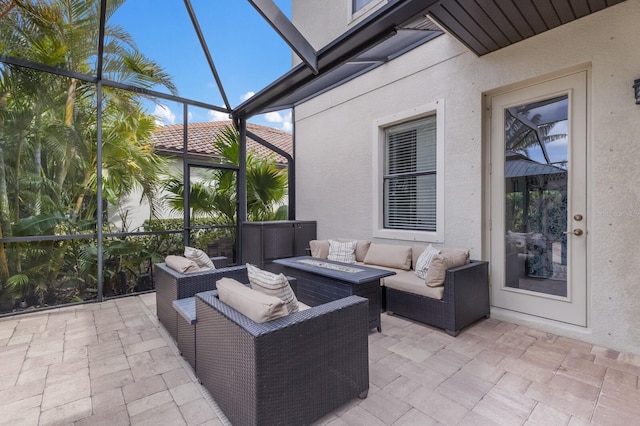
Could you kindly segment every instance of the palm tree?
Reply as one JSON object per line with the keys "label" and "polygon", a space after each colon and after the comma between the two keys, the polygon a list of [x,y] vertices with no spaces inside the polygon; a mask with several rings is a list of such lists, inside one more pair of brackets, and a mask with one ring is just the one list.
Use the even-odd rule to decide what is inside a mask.
{"label": "palm tree", "polygon": [[[261,157],[252,152],[248,152],[246,162],[247,190],[247,216],[249,221],[261,221],[287,219],[288,209],[284,203],[287,195],[287,170],[279,168],[273,156]],[[194,216],[206,216],[217,225],[231,225],[236,223],[237,217],[236,207],[237,203],[237,195],[236,172],[228,169],[216,169],[209,176],[205,175],[201,176],[201,182],[191,184],[190,203]],[[230,165],[240,165],[239,133],[235,128],[228,126],[215,136],[212,142],[220,157],[220,163]],[[168,199],[169,204],[174,211],[183,211],[184,204],[182,175],[166,177],[164,190],[172,194]]]}
{"label": "palm tree", "polygon": [[[0,64],[0,208],[0,232],[2,236],[56,234],[95,232],[97,167],[102,166],[105,199],[114,204],[137,186],[142,187],[144,196],[153,198],[157,177],[164,164],[148,143],[154,124],[153,119],[142,112],[139,94],[103,87],[106,101],[97,99],[95,85],[72,78],[53,75],[7,64]],[[100,2],[77,0],[13,0],[0,22],[0,53],[53,67],[75,71],[88,75],[97,75],[97,62]],[[161,84],[175,94],[176,90],[169,75],[157,64],[140,53],[130,35],[121,28],[106,23],[102,74],[105,78],[148,88]],[[29,257],[30,265],[23,271],[20,261],[26,257],[14,252],[12,262],[8,262],[4,245],[0,244],[0,280],[4,281],[9,270],[18,278],[12,281],[24,283],[24,271],[30,270],[44,282],[54,282],[59,274],[69,242],[49,242],[44,254],[49,256],[46,269]],[[97,125],[96,108],[98,102],[103,102],[103,165],[97,165]],[[123,4],[124,0],[107,1],[107,20]]]}

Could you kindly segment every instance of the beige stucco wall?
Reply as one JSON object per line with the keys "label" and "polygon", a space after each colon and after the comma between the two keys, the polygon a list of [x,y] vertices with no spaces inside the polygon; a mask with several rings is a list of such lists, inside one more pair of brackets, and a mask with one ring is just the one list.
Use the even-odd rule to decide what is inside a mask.
{"label": "beige stucco wall", "polygon": [[[319,238],[337,236],[368,238],[372,232],[372,149],[374,144],[373,125],[374,120],[442,99],[445,103],[445,246],[471,246],[473,258],[489,259],[487,239],[488,219],[484,208],[487,170],[483,149],[485,141],[486,118],[483,113],[485,95],[512,85],[534,82],[578,68],[589,69],[588,207],[586,222],[588,233],[588,328],[574,327],[494,310],[491,315],[623,351],[640,352],[640,262],[637,258],[640,244],[640,105],[635,105],[631,86],[640,73],[640,0],[629,0],[623,3],[483,57],[477,57],[448,35],[442,36],[392,62],[336,89],[297,107],[295,113],[297,216],[302,219],[317,219]],[[307,19],[295,22],[305,33]]]}

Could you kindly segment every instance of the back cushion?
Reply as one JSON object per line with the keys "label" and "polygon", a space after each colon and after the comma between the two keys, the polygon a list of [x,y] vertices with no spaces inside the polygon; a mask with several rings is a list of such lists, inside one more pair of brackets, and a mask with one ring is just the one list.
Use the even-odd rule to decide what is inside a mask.
{"label": "back cushion", "polygon": [[[357,262],[363,262],[370,247],[371,241],[367,240],[356,240],[357,244],[356,245],[355,254]],[[344,242],[353,241],[353,239],[338,238],[337,241]]]}
{"label": "back cushion", "polygon": [[274,296],[270,296],[245,286],[237,281],[229,278],[221,278],[216,284],[220,301],[228,305],[257,323],[261,323],[285,316],[289,313],[282,299]]}
{"label": "back cushion", "polygon": [[364,259],[364,263],[373,266],[377,265],[400,269],[406,270],[410,270],[412,259],[412,250],[411,246],[385,244],[371,243],[368,252]]}
{"label": "back cushion", "polygon": [[311,256],[323,259],[327,259],[328,257],[330,245],[328,240],[310,240],[309,244],[311,252]]}

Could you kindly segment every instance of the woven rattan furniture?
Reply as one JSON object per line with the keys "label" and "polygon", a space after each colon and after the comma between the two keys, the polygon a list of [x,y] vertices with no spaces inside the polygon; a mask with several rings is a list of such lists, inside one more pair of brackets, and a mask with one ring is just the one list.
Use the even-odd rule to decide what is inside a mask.
{"label": "woven rattan furniture", "polygon": [[286,274],[294,275],[297,279],[296,294],[298,300],[310,306],[314,306],[351,295],[358,295],[369,299],[369,327],[381,331],[381,321],[380,317],[381,303],[381,294],[380,279],[395,274],[395,272],[363,265],[346,264],[329,260],[321,260],[308,256],[301,256],[284,259],[275,259],[274,263],[282,266]]}
{"label": "woven rattan furniture", "polygon": [[261,324],[256,323],[220,301],[216,291],[196,294],[196,341],[197,375],[233,425],[277,424],[282,425],[305,425],[323,416],[355,397],[366,397],[369,386],[368,351],[368,300],[358,296],[351,296],[321,305]]}
{"label": "woven rattan furniture", "polygon": [[443,329],[450,335],[455,336],[466,326],[482,318],[488,318],[490,314],[488,275],[488,262],[484,261],[471,260],[469,264],[447,270],[444,285],[444,294],[441,300],[401,291],[385,286],[386,298],[386,308],[388,314],[396,314]]}
{"label": "woven rattan furniture", "polygon": [[172,304],[177,313],[179,314],[177,323],[176,340],[177,346],[182,356],[188,361],[192,368],[196,371],[195,344],[195,325],[196,321],[195,308],[195,297],[174,300]]}
{"label": "woven rattan furniture", "polygon": [[178,315],[177,311],[173,308],[172,301],[195,296],[196,293],[215,289],[217,281],[223,277],[227,277],[232,278],[244,283],[248,282],[247,270],[245,266],[226,267],[209,271],[205,271],[188,274],[183,274],[167,267],[165,263],[154,264],[154,275],[156,291],[156,303],[157,315],[160,321],[175,341],[177,335]]}

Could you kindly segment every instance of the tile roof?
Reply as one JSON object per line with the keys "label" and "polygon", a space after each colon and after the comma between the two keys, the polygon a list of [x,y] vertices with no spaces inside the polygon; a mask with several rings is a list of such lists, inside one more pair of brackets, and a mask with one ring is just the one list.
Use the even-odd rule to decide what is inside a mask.
{"label": "tile roof", "polygon": [[[215,156],[217,153],[212,143],[215,135],[220,133],[226,127],[232,125],[231,120],[223,121],[192,123],[188,123],[189,138],[188,149],[191,154]],[[158,150],[172,152],[181,152],[183,144],[183,125],[176,125],[160,126],[156,129],[152,137],[152,141]],[[247,123],[247,130],[293,156],[293,139],[291,134],[274,128],[251,123]],[[247,144],[247,151],[253,151],[256,155],[265,156],[272,153],[272,151],[248,137]],[[276,162],[286,164],[287,160],[276,153]]]}

